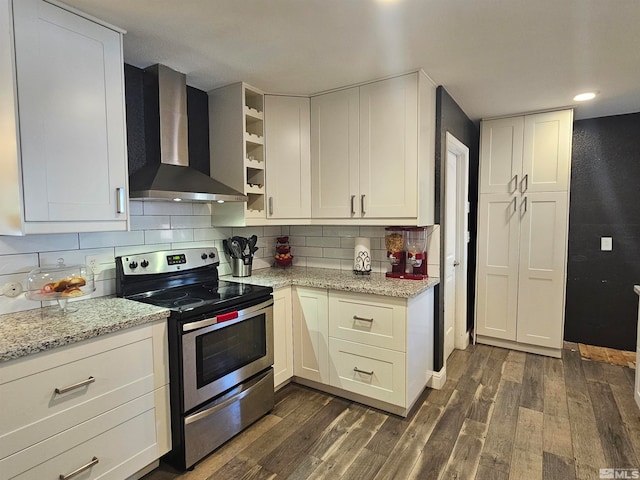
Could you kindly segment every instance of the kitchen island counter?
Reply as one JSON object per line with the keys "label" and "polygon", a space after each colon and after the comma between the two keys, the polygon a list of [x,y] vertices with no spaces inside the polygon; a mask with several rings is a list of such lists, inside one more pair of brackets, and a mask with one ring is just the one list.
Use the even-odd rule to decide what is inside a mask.
{"label": "kitchen island counter", "polygon": [[276,289],[288,286],[299,286],[320,288],[403,298],[412,298],[431,288],[439,283],[439,277],[434,277],[423,280],[413,280],[388,278],[382,273],[372,273],[368,275],[357,275],[350,271],[344,270],[293,266],[295,267],[280,268],[276,267],[254,270],[250,277],[233,277],[229,275],[221,277],[221,280],[272,287]]}
{"label": "kitchen island counter", "polygon": [[69,305],[78,311],[59,314],[59,307],[48,307],[0,315],[0,362],[6,361],[67,345],[139,325],[165,319],[170,315],[168,309],[120,298],[102,297],[74,302]]}

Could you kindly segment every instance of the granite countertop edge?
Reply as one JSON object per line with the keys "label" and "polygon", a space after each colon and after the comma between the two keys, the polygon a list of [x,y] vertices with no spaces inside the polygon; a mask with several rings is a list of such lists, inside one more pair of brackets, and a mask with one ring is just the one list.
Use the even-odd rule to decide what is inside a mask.
{"label": "granite countertop edge", "polygon": [[271,287],[275,289],[291,286],[298,286],[320,288],[335,290],[403,298],[412,298],[440,283],[439,277],[430,277],[425,280],[415,280],[387,278],[383,273],[373,273],[369,275],[355,275],[352,271],[312,267],[294,267],[284,268],[266,268],[253,271],[252,275],[248,277],[233,277],[229,275],[220,278],[226,281]]}
{"label": "granite countertop edge", "polygon": [[55,315],[57,307],[47,307],[0,315],[0,363],[31,355],[144,324],[166,319],[169,315],[168,309],[110,296],[74,302],[69,305],[79,310],[65,315]]}

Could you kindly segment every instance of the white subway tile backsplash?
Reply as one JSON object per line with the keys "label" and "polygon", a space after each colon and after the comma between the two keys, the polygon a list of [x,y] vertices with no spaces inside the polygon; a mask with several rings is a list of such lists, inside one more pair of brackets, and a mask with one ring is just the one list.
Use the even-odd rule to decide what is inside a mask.
{"label": "white subway tile backsplash", "polygon": [[353,249],[355,246],[355,237],[343,237],[339,240],[341,240],[340,245],[341,248],[349,248]]}
{"label": "white subway tile backsplash", "polygon": [[167,243],[168,244],[141,245],[125,246],[119,247],[115,247],[115,257],[122,256],[133,255],[137,254],[171,249],[171,244]]}
{"label": "white subway tile backsplash", "polygon": [[142,200],[130,200],[129,203],[129,215],[131,216],[140,215],[144,215],[143,202]]}
{"label": "white subway tile backsplash", "polygon": [[248,238],[253,235],[260,237],[264,236],[264,227],[258,227],[255,226],[251,227],[235,227],[232,229],[233,233],[233,236],[239,236]]}
{"label": "white subway tile backsplash", "polygon": [[[130,232],[103,232],[81,233],[79,234],[80,242],[80,248],[84,249],[89,248],[111,247],[129,245],[137,245],[144,244],[144,231],[132,231]],[[64,250],[66,249],[59,248],[55,250]]]}
{"label": "white subway tile backsplash", "polygon": [[354,255],[354,249],[329,248],[322,248],[323,253],[322,256],[326,258],[343,259],[353,259]]}
{"label": "white subway tile backsplash", "polygon": [[306,242],[306,246],[317,247],[332,247],[339,248],[341,245],[341,239],[338,237],[307,237]]}
{"label": "white subway tile backsplash", "polygon": [[20,273],[26,273],[38,267],[38,253],[30,253],[26,254],[4,255],[0,256],[0,275],[6,275]]}
{"label": "white subway tile backsplash", "polygon": [[113,247],[105,247],[107,248],[90,249],[49,252],[44,252],[39,254],[39,258],[40,266],[54,266],[58,264],[58,259],[63,258],[65,265],[72,265],[87,264],[87,256],[95,256],[99,258],[101,263],[109,263],[114,261],[115,256]]}
{"label": "white subway tile backsplash", "polygon": [[198,216],[192,215],[190,216],[170,216],[170,229],[195,228],[207,228],[211,227],[211,216]]}
{"label": "white subway tile backsplash", "polygon": [[[171,249],[174,250],[192,248],[197,248],[206,249],[212,247],[218,248],[216,242],[212,240],[208,241],[181,242],[171,243]],[[221,256],[223,253],[220,247],[219,252]]]}
{"label": "white subway tile backsplash", "polygon": [[193,215],[202,215],[211,216],[212,210],[212,205],[209,203],[193,203],[192,207],[193,209]]}
{"label": "white subway tile backsplash", "polygon": [[356,226],[323,226],[322,229],[323,233],[322,234],[323,236],[340,237],[356,237],[360,236],[360,227]]}
{"label": "white subway tile backsplash", "polygon": [[159,201],[145,201],[143,204],[144,215],[192,215],[194,210],[193,207],[193,203],[189,202]]}
{"label": "white subway tile backsplash", "polygon": [[323,227],[321,226],[294,225],[289,227],[291,236],[322,236]]}
{"label": "white subway tile backsplash", "polygon": [[185,229],[183,230],[150,230],[144,231],[144,243],[148,245],[153,244],[181,242],[190,242],[194,240],[193,229]]}
{"label": "white subway tile backsplash", "polygon": [[78,237],[78,233],[71,233],[67,234],[29,235],[21,237],[5,236],[0,236],[0,255],[38,252],[79,248]]}
{"label": "white subway tile backsplash", "polygon": [[323,257],[323,248],[319,247],[296,247],[295,250],[292,247],[292,255],[296,256],[315,257]]}
{"label": "white subway tile backsplash", "polygon": [[[311,238],[312,237],[298,236],[289,236],[289,245],[293,247],[294,246],[306,246],[306,242],[307,238]],[[321,238],[319,237],[314,237],[317,238]]]}
{"label": "white subway tile backsplash", "polygon": [[340,259],[320,257],[307,257],[306,266],[309,267],[324,268],[337,269],[341,269],[341,263]]}
{"label": "white subway tile backsplash", "polygon": [[359,226],[359,237],[379,237],[383,238],[385,235],[385,227],[377,226]]}
{"label": "white subway tile backsplash", "polygon": [[230,227],[213,227],[215,228],[199,229],[194,229],[194,241],[219,240],[225,239],[231,237],[233,229]]}
{"label": "white subway tile backsplash", "polygon": [[282,227],[278,226],[265,226],[263,235],[266,236],[272,236],[277,237],[282,235]]}
{"label": "white subway tile backsplash", "polygon": [[152,230],[171,229],[171,217],[167,215],[154,215],[152,216],[130,216],[130,228],[132,231],[143,230]]}

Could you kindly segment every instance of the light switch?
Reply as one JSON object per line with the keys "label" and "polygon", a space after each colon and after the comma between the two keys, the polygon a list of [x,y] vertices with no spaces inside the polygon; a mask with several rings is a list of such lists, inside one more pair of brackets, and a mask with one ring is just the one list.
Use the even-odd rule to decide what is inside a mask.
{"label": "light switch", "polygon": [[612,251],[612,237],[601,237],[601,251]]}

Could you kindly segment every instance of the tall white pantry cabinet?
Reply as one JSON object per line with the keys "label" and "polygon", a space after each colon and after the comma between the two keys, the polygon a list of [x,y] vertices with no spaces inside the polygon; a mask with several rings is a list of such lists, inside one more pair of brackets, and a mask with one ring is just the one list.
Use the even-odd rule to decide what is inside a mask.
{"label": "tall white pantry cabinet", "polygon": [[478,223],[478,251],[475,331],[477,342],[559,357],[563,340],[568,224],[569,189],[573,110],[557,111],[483,121],[481,125],[481,140]]}

